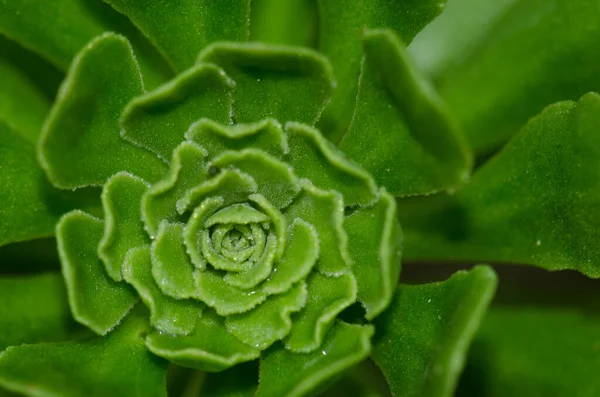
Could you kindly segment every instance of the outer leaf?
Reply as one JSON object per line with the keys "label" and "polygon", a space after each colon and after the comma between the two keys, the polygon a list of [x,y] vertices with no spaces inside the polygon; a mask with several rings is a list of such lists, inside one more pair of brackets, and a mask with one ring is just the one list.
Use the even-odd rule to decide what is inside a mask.
{"label": "outer leaf", "polygon": [[396,204],[392,196],[383,190],[377,203],[371,208],[360,208],[345,219],[344,228],[348,234],[348,243],[352,266],[352,272],[356,277],[358,289],[357,296],[366,311],[365,318],[371,320],[385,310],[392,300],[400,272],[402,243],[403,237],[397,218]]}
{"label": "outer leaf", "polygon": [[132,42],[147,83],[151,86],[156,86],[170,76],[171,72],[165,62],[142,34],[133,27],[130,21],[120,15],[101,2],[97,1],[65,0],[54,0],[43,7],[35,0],[11,0],[2,2],[2,11],[0,15],[0,32],[47,59],[60,69],[66,71],[79,50],[95,37],[109,31],[125,34]]}
{"label": "outer leaf", "polygon": [[141,3],[136,0],[105,0],[118,11],[128,16],[141,31],[145,33],[166,58],[175,70],[180,71],[192,66],[198,53],[210,43],[221,40],[234,41],[246,41],[249,34],[248,28],[250,8],[250,0],[230,0],[208,1],[184,0],[175,2]]}
{"label": "outer leaf", "polygon": [[332,62],[335,75],[338,80],[338,88],[320,123],[320,129],[334,142],[339,141],[350,123],[355,103],[360,65],[362,54],[360,44],[361,31],[365,28],[390,28],[397,32],[403,42],[409,43],[416,34],[442,11],[446,0],[410,0],[406,1],[386,0],[360,0],[349,2],[345,0],[318,0],[320,11],[320,49]]}
{"label": "outer leaf", "polygon": [[317,187],[321,189],[332,190],[342,193],[345,205],[350,206],[372,204],[377,198],[377,189],[374,181],[371,176],[353,162],[348,160],[345,155],[323,137],[318,130],[299,123],[287,123],[286,128],[287,137],[290,147],[290,151],[287,159],[297,176],[308,179]]}
{"label": "outer leaf", "polygon": [[0,300],[2,304],[0,308],[0,352],[10,345],[18,345],[24,343],[34,343],[43,341],[62,340],[66,338],[73,325],[69,309],[63,278],[57,274],[44,274],[26,277],[7,277],[0,279]]}
{"label": "outer leaf", "polygon": [[104,337],[97,337],[85,340],[60,343],[48,343],[10,347],[0,355],[0,385],[10,390],[32,396],[57,396],[74,397],[87,396],[94,397],[117,396],[166,397],[166,362],[151,354],[141,340],[141,336],[148,328],[147,322],[140,315],[132,315],[113,332]]}
{"label": "outer leaf", "polygon": [[124,106],[134,97],[143,92],[140,72],[132,50],[128,43],[123,37],[112,34],[106,34],[95,39],[79,53],[73,62],[43,129],[38,148],[41,165],[54,185],[63,188],[78,188],[90,185],[97,186],[101,185],[112,175],[120,171],[128,171],[149,181],[156,181],[165,170],[164,164],[154,155],[121,139],[118,120]]}
{"label": "outer leaf", "polygon": [[252,0],[251,8],[250,40],[255,41],[279,44],[303,46],[312,48],[316,46],[317,42],[318,24],[318,10],[317,3],[313,0],[289,0],[285,1],[275,0]]}
{"label": "outer leaf", "polygon": [[391,30],[368,30],[364,33],[363,40],[366,56],[363,62],[354,116],[348,131],[340,143],[340,149],[359,163],[374,176],[379,185],[383,185],[395,196],[426,194],[463,184],[468,178],[472,160],[464,138],[441,99],[412,63],[396,35]]}
{"label": "outer leaf", "polygon": [[66,283],[70,307],[75,319],[88,327],[98,334],[104,335],[120,322],[133,306],[138,299],[134,291],[126,284],[117,282],[110,278],[103,263],[97,258],[97,248],[103,233],[103,226],[102,221],[80,211],[73,211],[62,217],[56,228],[57,239],[63,274]]}
{"label": "outer leaf", "polygon": [[206,311],[197,323],[193,333],[183,337],[176,337],[163,333],[151,333],[146,340],[146,344],[152,352],[173,362],[186,367],[195,368],[211,372],[218,372],[237,364],[258,358],[260,351],[241,342],[227,331],[223,319],[210,311]]}
{"label": "outer leaf", "polygon": [[[435,36],[440,45],[452,49],[456,56],[456,64],[440,77],[440,92],[460,121],[472,147],[479,152],[497,148],[512,136],[534,115],[551,103],[562,100],[575,100],[588,91],[600,91],[600,80],[593,65],[600,63],[600,56],[596,50],[600,44],[600,27],[597,22],[598,3],[588,0],[480,1],[461,0],[450,3],[445,28],[440,26]],[[471,20],[482,20],[487,24],[483,29]],[[428,52],[435,54],[436,50],[429,47]],[[479,7],[491,10],[480,11]]]}
{"label": "outer leaf", "polygon": [[535,265],[550,270],[573,269],[595,278],[600,277],[600,253],[596,243],[600,237],[595,221],[600,218],[600,160],[600,95],[590,94],[581,98],[578,103],[564,102],[551,106],[531,121],[502,151],[475,174],[471,184],[453,195],[446,195],[415,201],[406,201],[398,206],[406,240],[405,258],[409,260],[445,260],[492,261]]}
{"label": "outer leaf", "polygon": [[443,77],[445,73],[456,68],[484,42],[494,30],[505,14],[518,0],[501,0],[491,1],[469,0],[455,0],[445,4],[442,14],[426,26],[414,39],[408,48],[409,52],[419,68],[435,81]]}
{"label": "outer leaf", "polygon": [[37,164],[34,146],[0,121],[0,220],[0,245],[53,235],[54,227],[61,214],[71,208],[64,199],[65,195],[51,187]]}
{"label": "outer leaf", "polygon": [[331,330],[323,343],[322,348],[309,354],[297,354],[291,353],[279,346],[275,346],[265,352],[261,358],[260,375],[260,383],[255,397],[294,397],[303,396],[317,390],[347,369],[366,358],[371,350],[370,339],[374,332],[373,326],[367,326],[351,325],[338,321]]}
{"label": "outer leaf", "polygon": [[458,272],[445,282],[415,286],[405,285],[400,286],[389,309],[376,320],[377,333],[373,343],[373,359],[382,370],[394,396],[451,397],[464,364],[466,354],[470,343],[493,296],[497,282],[496,275],[490,267],[478,266],[468,272],[462,271]]}
{"label": "outer leaf", "polygon": [[501,396],[528,397],[579,397],[596,395],[600,390],[600,382],[597,376],[597,369],[600,364],[600,355],[598,351],[600,328],[600,323],[597,313],[592,314],[564,308],[542,309],[538,307],[522,307],[516,308],[498,307],[490,310],[473,344],[457,395],[462,396],[476,395],[483,397]]}
{"label": "outer leaf", "polygon": [[[0,119],[20,133],[20,135],[31,143],[35,143],[39,134],[44,120],[50,108],[50,101],[39,87],[32,81],[28,77],[25,73],[19,70],[19,66],[13,63],[2,54],[0,52],[0,76],[2,76],[2,88],[0,91]],[[5,41],[0,39],[0,46],[5,46]]]}
{"label": "outer leaf", "polygon": [[165,161],[169,161],[173,150],[180,144],[186,131],[194,121],[204,117],[224,123],[229,123],[232,103],[232,91],[235,83],[226,76],[223,71],[212,65],[197,65],[182,73],[174,79],[152,91],[141,96],[134,98],[126,107],[121,118],[122,134],[126,139],[157,154]]}
{"label": "outer leaf", "polygon": [[198,62],[214,63],[220,67],[236,82],[235,101],[233,108],[233,121],[237,123],[246,123],[259,121],[270,117],[280,122],[295,121],[313,125],[319,118],[323,108],[329,100],[335,85],[334,78],[329,61],[321,53],[300,47],[281,46],[258,43],[239,44],[235,43],[215,43],[207,48],[199,55]]}

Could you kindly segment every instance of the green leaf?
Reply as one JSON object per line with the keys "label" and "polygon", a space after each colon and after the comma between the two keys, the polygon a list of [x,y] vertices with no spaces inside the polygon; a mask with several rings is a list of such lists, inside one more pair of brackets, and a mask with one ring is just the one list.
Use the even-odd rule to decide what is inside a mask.
{"label": "green leaf", "polygon": [[35,147],[6,125],[0,121],[0,187],[0,237],[0,246],[8,243],[29,240],[53,235],[55,225],[62,213],[67,211],[73,207],[66,201],[67,195],[52,188],[39,168],[36,158]]}
{"label": "green leaf", "polygon": [[[450,2],[446,22],[439,18],[442,25],[431,33],[440,46],[451,49],[454,54],[454,64],[441,74],[439,81],[440,93],[461,122],[471,146],[479,153],[495,149],[515,134],[533,116],[555,101],[574,100],[589,91],[600,91],[600,79],[592,66],[600,62],[600,56],[596,50],[600,44],[600,27],[597,23],[597,3],[587,0],[481,1],[458,0]],[[422,50],[435,54],[436,48],[427,48]],[[485,23],[484,27],[479,26],[475,20]]]}
{"label": "green leaf", "polygon": [[64,215],[56,227],[57,240],[63,275],[66,283],[70,307],[74,317],[77,321],[87,326],[99,335],[104,335],[117,325],[136,303],[138,298],[135,293],[127,284],[114,281],[108,274],[104,265],[97,257],[97,248],[103,234],[104,229],[103,222],[83,212],[77,210]]}
{"label": "green leaf", "polygon": [[[24,72],[19,69],[19,65],[15,64],[11,60],[0,53],[0,74],[3,80],[2,87],[0,91],[0,119],[20,134],[24,138],[31,143],[35,144],[46,116],[50,108],[50,100],[43,92]],[[0,40],[0,46],[4,46],[5,42]]]}
{"label": "green leaf", "polygon": [[600,320],[597,313],[585,313],[577,309],[526,307],[497,307],[490,310],[478,333],[470,351],[466,369],[461,379],[457,395],[462,396],[476,395],[483,397],[501,396],[528,397],[579,397],[595,395],[600,389],[600,382],[597,376],[597,369],[600,364],[600,355],[597,350],[600,343]]}
{"label": "green leaf", "polygon": [[109,276],[116,281],[122,281],[122,268],[125,256],[130,249],[148,244],[150,240],[145,232],[141,218],[140,201],[148,186],[145,181],[130,174],[121,172],[111,177],[103,187],[102,200],[105,217],[104,228],[104,233],[98,247],[98,256],[104,263]]}
{"label": "green leaf", "polygon": [[403,235],[397,220],[397,211],[396,204],[392,196],[382,189],[378,202],[372,207],[358,209],[346,218],[344,222],[344,228],[348,234],[348,243],[350,254],[352,271],[356,278],[358,291],[356,295],[366,311],[365,318],[371,320],[384,311],[389,305],[393,297],[400,272]]}
{"label": "green leaf", "polygon": [[309,275],[307,279],[308,299],[302,309],[293,316],[293,324],[291,332],[284,342],[286,349],[296,353],[309,353],[321,346],[326,335],[333,325],[337,315],[356,301],[357,290],[355,277],[349,273],[336,277],[325,276],[315,271]]}
{"label": "green leaf", "polygon": [[148,326],[146,320],[140,315],[131,315],[108,336],[61,343],[48,343],[10,347],[0,355],[0,385],[10,390],[32,396],[57,396],[74,397],[87,396],[94,397],[117,396],[166,397],[166,362],[151,354],[143,343],[141,335],[146,332]]}
{"label": "green leaf", "polygon": [[318,23],[318,9],[317,2],[313,0],[288,0],[283,2],[279,0],[252,0],[251,8],[250,40],[268,43],[301,46],[315,48],[317,43]]}
{"label": "green leaf", "polygon": [[175,337],[165,333],[152,333],[146,338],[146,343],[150,351],[175,363],[182,366],[199,369],[210,372],[218,372],[240,363],[256,359],[261,354],[259,350],[243,343],[227,331],[222,318],[208,310],[203,313],[194,330],[190,335]]}
{"label": "green leaf", "polygon": [[151,255],[149,247],[132,248],[127,254],[123,268],[124,279],[135,288],[144,303],[150,311],[150,321],[153,326],[160,331],[172,335],[186,335],[192,332],[202,311],[203,305],[194,300],[178,300],[166,295],[160,290],[153,277]]}
{"label": "green leaf", "polygon": [[40,162],[53,184],[58,187],[74,189],[91,185],[98,186],[104,184],[109,177],[119,171],[128,171],[149,181],[155,181],[165,172],[165,166],[156,156],[121,139],[118,119],[124,106],[134,97],[142,93],[143,89],[139,69],[130,45],[123,37],[112,34],[106,34],[93,40],[74,59],[68,74],[59,91],[58,97],[44,126],[38,148]]}
{"label": "green leaf", "polygon": [[397,36],[391,30],[367,30],[363,35],[363,44],[366,54],[362,67],[355,112],[350,127],[340,143],[340,149],[372,174],[379,185],[385,186],[390,193],[396,196],[406,196],[428,194],[460,185],[468,181],[472,160],[465,140],[442,100],[413,64]]}
{"label": "green leaf", "polygon": [[152,237],[156,235],[160,223],[165,220],[173,222],[179,220],[179,214],[177,210],[177,201],[182,199],[187,191],[206,181],[209,175],[205,158],[206,154],[203,148],[191,142],[184,141],[173,151],[171,165],[168,173],[164,178],[150,187],[143,196],[141,204],[142,208],[142,218],[146,230]]}
{"label": "green leaf", "polygon": [[285,128],[290,149],[287,160],[298,177],[308,179],[317,187],[321,189],[334,190],[342,194],[346,206],[365,205],[371,204],[376,200],[377,192],[375,183],[371,176],[353,162],[347,159],[345,155],[323,137],[318,130],[299,123],[287,123]]}
{"label": "green leaf", "polygon": [[193,211],[197,205],[209,198],[216,196],[223,197],[225,203],[232,203],[242,201],[251,194],[256,192],[258,188],[256,181],[250,176],[235,169],[226,169],[220,171],[216,176],[208,180],[204,183],[187,190],[183,197],[177,201],[176,205],[178,213],[182,214],[188,211]]}
{"label": "green leaf", "polygon": [[238,123],[246,123],[259,121],[266,118],[273,118],[280,122],[295,121],[315,125],[324,107],[329,100],[335,84],[329,61],[319,53],[302,47],[279,46],[260,43],[214,43],[207,48],[199,55],[198,62],[214,63],[223,69],[236,83],[235,95],[236,99],[233,106],[233,122]]}
{"label": "green leaf", "polygon": [[330,382],[344,371],[366,358],[369,354],[371,349],[370,339],[375,329],[371,326],[352,325],[341,322],[337,322],[328,334],[320,349],[308,354],[294,354],[277,345],[266,351],[261,358],[259,387],[256,393],[256,397],[295,397],[304,396],[319,389]]}
{"label": "green leaf", "polygon": [[209,160],[222,152],[230,150],[237,151],[249,148],[259,149],[280,160],[289,150],[286,139],[279,122],[273,119],[266,119],[255,123],[247,124],[237,124],[225,126],[219,124],[209,119],[201,119],[192,125],[186,133],[186,138],[195,142],[203,147],[207,151]]}
{"label": "green leaf", "polygon": [[320,37],[319,48],[332,62],[335,75],[338,80],[338,86],[331,102],[326,109],[319,127],[330,140],[337,142],[343,135],[350,123],[355,103],[362,53],[360,44],[361,34],[364,28],[390,28],[399,34],[401,40],[408,44],[421,29],[441,13],[446,0],[410,0],[406,1],[386,0],[362,0],[350,2],[343,0],[318,0],[320,15]]}
{"label": "green leaf", "polygon": [[237,314],[227,317],[226,322],[227,329],[241,341],[260,350],[264,350],[275,342],[282,339],[289,333],[292,328],[291,314],[301,309],[307,301],[307,290],[305,282],[300,282],[285,293],[273,296],[255,309],[245,313]]}
{"label": "green leaf", "polygon": [[283,208],[290,204],[299,191],[298,179],[287,164],[274,158],[259,150],[255,149],[245,149],[240,151],[231,151],[225,152],[215,158],[211,161],[210,166],[220,169],[236,169],[251,176],[257,182],[257,192],[266,198],[266,200],[274,206],[279,209]]}
{"label": "green leaf", "polygon": [[197,56],[203,48],[215,41],[246,41],[249,35],[250,0],[221,0],[217,2],[188,0],[165,3],[153,3],[143,4],[136,0],[105,0],[120,12],[128,16],[139,29],[146,34],[175,70],[180,71],[192,66]]}
{"label": "green leaf", "polygon": [[131,41],[148,85],[155,86],[168,78],[172,73],[164,61],[143,35],[132,26],[130,21],[112,10],[100,1],[56,0],[41,8],[36,0],[12,0],[3,4],[3,11],[0,15],[0,32],[47,59],[60,69],[66,71],[79,50],[95,37],[109,31],[126,35]]}
{"label": "green leaf", "polygon": [[49,273],[40,275],[28,276],[17,276],[0,278],[0,299],[2,303],[0,310],[0,351],[11,345],[18,345],[24,343],[35,343],[45,341],[56,341],[66,339],[74,325],[70,313],[63,278],[58,274]]}
{"label": "green leaf", "polygon": [[159,227],[157,235],[153,241],[151,247],[152,273],[154,280],[163,293],[177,299],[183,299],[195,296],[195,288],[193,280],[193,273],[194,267],[187,253],[183,238],[184,225],[179,223],[170,223],[167,221],[162,221]]}
{"label": "green leaf", "polygon": [[223,71],[212,65],[199,64],[180,74],[172,80],[150,92],[135,98],[125,108],[121,117],[122,136],[131,142],[155,153],[165,161],[168,162],[174,149],[180,144],[187,130],[193,122],[203,117],[215,120],[222,123],[229,123],[232,101],[232,91],[235,83],[226,76]]}
{"label": "green leaf", "polygon": [[319,237],[314,227],[301,219],[296,219],[288,226],[285,247],[281,260],[277,261],[270,276],[261,286],[260,289],[268,294],[277,294],[285,292],[294,284],[306,278],[310,273],[319,257],[320,247]]}
{"label": "green leaf", "polygon": [[373,352],[372,357],[387,379],[392,394],[397,397],[404,396],[448,397],[452,396],[464,364],[468,348],[476,332],[495,291],[497,280],[494,270],[485,266],[478,266],[469,271],[459,271],[446,281],[438,283],[419,285],[400,285],[390,308],[375,321],[377,333],[373,341]]}
{"label": "green leaf", "polygon": [[284,212],[289,224],[296,219],[302,219],[314,227],[319,239],[319,254],[316,267],[320,271],[331,276],[338,276],[349,269],[350,259],[348,248],[348,239],[344,229],[344,204],[342,195],[334,191],[328,191],[315,188],[308,180],[304,179],[299,182],[302,189],[300,194]]}
{"label": "green leaf", "polygon": [[596,243],[600,237],[595,221],[600,217],[600,183],[600,152],[600,95],[588,94],[576,102],[562,102],[551,106],[530,121],[518,135],[495,157],[476,172],[470,184],[452,195],[444,195],[416,200],[407,200],[399,204],[400,219],[405,235],[406,249],[403,257],[407,260],[440,260],[489,261],[535,265],[550,270],[573,269],[595,278],[600,277],[600,253]]}

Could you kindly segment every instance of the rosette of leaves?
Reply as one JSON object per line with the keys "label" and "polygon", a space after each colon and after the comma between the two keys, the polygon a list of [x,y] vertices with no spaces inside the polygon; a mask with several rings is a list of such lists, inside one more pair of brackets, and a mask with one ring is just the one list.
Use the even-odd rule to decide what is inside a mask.
{"label": "rosette of leaves", "polygon": [[[453,0],[438,20],[445,1],[238,0],[161,2],[57,0],[41,6],[35,0],[14,0],[0,3],[0,300],[0,388],[28,395],[158,395],[251,396],[343,395],[448,396],[454,392],[471,342],[495,291],[496,275],[489,267],[479,266],[435,284],[397,286],[401,257],[412,263],[405,281],[416,282],[415,269],[431,278],[431,262],[489,262],[531,265],[548,270],[574,269],[592,278],[598,277],[597,229],[599,100],[597,72],[597,3],[588,0],[512,1]],[[597,319],[573,311],[595,312],[594,281],[572,290],[567,300],[547,291],[547,274],[538,269],[535,285],[514,286],[520,272],[510,266],[497,300],[510,308],[494,306],[474,342],[459,393],[482,395],[588,395],[595,387]]]}

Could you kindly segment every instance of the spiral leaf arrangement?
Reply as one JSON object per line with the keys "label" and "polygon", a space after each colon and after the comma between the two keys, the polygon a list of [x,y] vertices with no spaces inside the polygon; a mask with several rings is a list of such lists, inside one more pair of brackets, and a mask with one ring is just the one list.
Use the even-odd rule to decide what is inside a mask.
{"label": "spiral leaf arrangement", "polygon": [[[48,175],[62,188],[74,188],[102,183],[103,220],[78,210],[66,214],[57,225],[57,238],[72,311],[76,319],[102,336],[112,330],[128,314],[139,298],[148,307],[152,329],[144,341],[151,352],[180,365],[215,372],[259,357],[267,350],[263,371],[274,371],[287,356],[318,357],[322,369],[335,364],[342,370],[368,356],[372,325],[352,325],[338,319],[341,312],[358,302],[364,307],[364,322],[374,319],[390,304],[399,274],[401,239],[394,198],[383,188],[378,188],[372,177],[326,140],[314,126],[334,86],[329,61],[313,51],[260,44],[215,43],[202,52],[197,64],[162,86],[141,95],[140,72],[127,39],[110,33],[93,40],[76,58],[44,130],[40,145],[40,157]],[[123,109],[118,121],[120,136],[97,135],[115,150],[123,150],[124,164],[100,164],[91,179],[85,170],[63,161],[62,153],[52,150],[65,138],[64,125],[73,122],[77,105],[92,87],[99,89],[97,114],[85,115],[90,135],[83,134],[78,144],[84,145],[104,113],[118,109],[104,109],[103,96],[122,96]],[[271,89],[283,79],[298,84],[291,96],[274,96]],[[307,109],[297,106],[299,97],[315,106]],[[279,395],[266,384],[261,395]],[[254,102],[248,104],[243,92],[251,90]],[[278,70],[275,80],[262,69]],[[361,240],[360,246],[351,249],[348,242]],[[104,59],[119,60],[98,67]],[[253,108],[265,106],[259,114]],[[346,346],[339,340],[353,340]]]}

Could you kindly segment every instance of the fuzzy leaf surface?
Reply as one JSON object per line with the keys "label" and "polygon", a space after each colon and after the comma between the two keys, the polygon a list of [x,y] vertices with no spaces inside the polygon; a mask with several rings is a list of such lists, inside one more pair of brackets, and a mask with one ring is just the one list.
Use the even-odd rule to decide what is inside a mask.
{"label": "fuzzy leaf surface", "polygon": [[410,0],[406,1],[384,0],[363,0],[350,2],[343,0],[319,0],[320,34],[318,48],[331,60],[338,85],[337,89],[331,102],[327,107],[319,126],[327,137],[334,142],[339,141],[350,123],[355,103],[362,54],[360,40],[364,28],[389,28],[398,33],[402,41],[408,44],[419,31],[436,17],[442,10],[446,0]]}
{"label": "fuzzy leaf surface", "polygon": [[391,30],[366,30],[363,34],[363,46],[366,54],[362,66],[355,111],[351,125],[340,143],[340,149],[371,173],[379,185],[385,186],[389,192],[396,196],[406,196],[427,194],[461,185],[468,179],[472,161],[470,153],[463,136],[447,107],[430,84],[413,64],[401,42]]}
{"label": "fuzzy leaf surface", "polygon": [[373,343],[373,353],[372,357],[387,379],[392,395],[397,396],[448,397],[452,396],[464,364],[468,349],[495,291],[497,280],[494,270],[485,266],[477,266],[468,272],[460,270],[445,282],[419,285],[401,285],[398,289],[389,310],[376,320],[377,333]]}
{"label": "fuzzy leaf surface", "polygon": [[106,5],[99,1],[69,0],[56,0],[41,7],[36,0],[11,0],[2,2],[2,11],[0,15],[0,32],[48,60],[61,70],[66,71],[78,51],[95,37],[107,32],[116,32],[127,36],[131,40],[148,86],[155,86],[170,76],[172,72],[157,51],[139,31],[132,26],[130,21],[112,10]]}
{"label": "fuzzy leaf surface", "polygon": [[149,181],[155,181],[165,172],[164,165],[155,155],[131,144],[120,137],[119,118],[123,108],[132,98],[143,93],[143,87],[139,68],[129,42],[123,37],[110,33],[96,38],[78,54],[71,66],[67,77],[61,86],[58,97],[44,126],[38,147],[40,163],[55,186],[73,189],[88,186],[100,186],[112,175],[120,171],[128,171]]}
{"label": "fuzzy leaf surface", "polygon": [[600,237],[595,221],[600,215],[600,153],[600,95],[588,93],[577,102],[562,102],[551,106],[530,121],[518,135],[496,156],[476,172],[470,184],[452,195],[435,196],[418,201],[409,199],[399,203],[400,218],[405,234],[405,258],[409,260],[441,260],[489,261],[535,265],[550,270],[568,269],[577,270],[593,278],[600,278],[600,252],[596,243]]}
{"label": "fuzzy leaf surface", "polygon": [[150,353],[144,344],[141,335],[146,332],[148,326],[146,321],[142,316],[130,316],[113,332],[105,337],[95,337],[78,341],[15,346],[9,348],[0,355],[0,385],[10,390],[32,396],[57,396],[74,397],[87,396],[94,397],[117,396],[166,397],[166,362]]}

